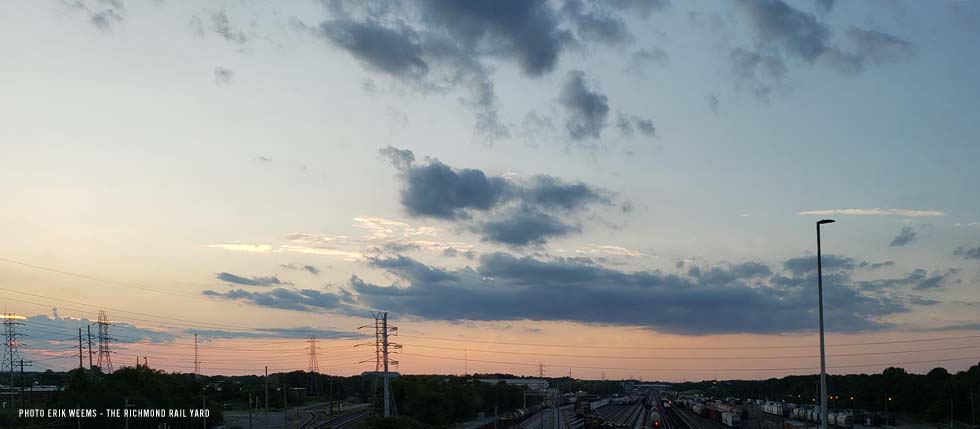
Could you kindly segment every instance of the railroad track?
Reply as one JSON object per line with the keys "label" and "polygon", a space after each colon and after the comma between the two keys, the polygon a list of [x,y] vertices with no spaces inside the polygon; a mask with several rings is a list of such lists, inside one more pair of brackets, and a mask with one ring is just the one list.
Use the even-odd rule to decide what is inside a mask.
{"label": "railroad track", "polygon": [[333,429],[342,429],[347,428],[365,419],[371,415],[371,410],[361,410],[352,412],[329,418],[324,418],[318,413],[314,412],[310,412],[307,418],[299,427],[299,429],[322,429],[326,428]]}
{"label": "railroad track", "polygon": [[712,420],[707,420],[698,416],[697,416],[685,409],[676,408],[674,413],[689,429],[727,429],[722,425]]}

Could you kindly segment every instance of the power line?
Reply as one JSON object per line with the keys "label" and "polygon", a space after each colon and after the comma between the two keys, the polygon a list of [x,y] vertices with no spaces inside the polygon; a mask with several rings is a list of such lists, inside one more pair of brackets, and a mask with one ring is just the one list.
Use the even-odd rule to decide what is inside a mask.
{"label": "power line", "polygon": [[[610,356],[580,355],[545,353],[513,351],[483,350],[477,349],[444,347],[415,344],[405,344],[405,346],[433,349],[505,354],[558,357],[583,358],[637,360],[722,360],[799,359],[816,357],[809,355],[777,356],[715,357],[699,357],[685,356],[681,357],[673,356],[668,357],[662,356]],[[980,345],[955,347],[877,352],[869,352],[838,354],[827,355],[827,357],[846,357],[913,353],[920,352],[943,351],[974,349],[980,348]]]}
{"label": "power line", "polygon": [[94,277],[83,274],[75,273],[58,269],[28,263],[9,259],[0,258],[0,262],[5,262],[31,268],[55,273],[63,275],[101,283],[136,289],[144,291],[195,298],[201,298],[198,296],[176,291],[157,289],[142,286],[134,283],[122,282]]}
{"label": "power line", "polygon": [[[616,370],[631,371],[652,371],[709,372],[740,372],[763,371],[790,371],[817,370],[820,368],[808,367],[760,368],[713,369],[669,368],[628,368],[601,366],[603,367],[570,365],[549,365],[556,367],[578,369]],[[902,365],[970,360],[980,360],[980,357],[963,357],[961,358],[953,358],[929,360],[849,365],[830,366],[829,369],[839,369]],[[538,367],[542,363],[513,362],[467,359],[472,362]],[[449,360],[463,360],[462,358],[404,353],[404,355]]]}
{"label": "power line", "polygon": [[[263,331],[265,328],[236,325],[232,325],[183,319],[137,312],[101,306],[75,301],[68,300],[4,288],[0,287],[0,290],[7,291],[30,296],[74,304],[94,308],[102,308],[108,310],[129,314],[160,319],[169,320],[168,322],[161,322],[157,320],[150,320],[131,317],[116,318],[120,320],[133,320],[158,324],[167,323],[174,325],[181,325],[185,327],[213,329],[206,326],[209,325],[217,327],[237,329],[246,332]],[[334,330],[298,329],[277,328],[278,332],[315,333],[338,332]],[[4,299],[45,307],[49,307],[52,305],[5,297]],[[92,311],[66,307],[60,307],[68,310],[91,314],[98,314]]]}
{"label": "power line", "polygon": [[[523,346],[586,349],[594,349],[599,348],[625,350],[746,350],[769,349],[793,349],[814,348],[819,347],[814,345],[770,346],[728,346],[706,347],[671,347],[667,346],[661,347],[596,345],[556,344],[538,343],[504,342],[438,337],[403,335],[401,337],[458,342],[504,345]],[[950,337],[887,341],[828,344],[827,347],[843,347],[910,343],[944,341],[966,339],[980,338],[980,335]]]}

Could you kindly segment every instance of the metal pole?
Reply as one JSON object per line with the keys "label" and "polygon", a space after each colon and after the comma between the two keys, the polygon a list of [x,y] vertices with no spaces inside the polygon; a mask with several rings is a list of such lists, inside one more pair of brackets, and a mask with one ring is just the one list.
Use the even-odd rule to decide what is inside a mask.
{"label": "metal pole", "polygon": [[80,327],[78,330],[79,334],[78,338],[79,342],[79,369],[83,368],[83,357],[82,336],[82,332]]}
{"label": "metal pole", "polygon": [[973,389],[970,389],[970,399],[971,411],[971,415],[972,425],[976,425],[975,405],[974,400],[974,393]]}
{"label": "metal pole", "polygon": [[384,384],[383,388],[384,400],[384,417],[390,417],[390,397],[389,374],[388,343],[387,312],[384,312],[382,320],[383,349],[384,365]]}
{"label": "metal pole", "polygon": [[129,405],[128,401],[128,397],[124,399],[124,411],[123,409],[125,419],[124,420],[124,425],[125,429],[129,429],[128,420],[128,409]]}
{"label": "metal pole", "polygon": [[269,394],[268,387],[269,389],[268,381],[269,383],[268,376],[268,366],[265,366],[265,411],[268,412],[269,408],[268,404],[269,398]]}
{"label": "metal pole", "polygon": [[[202,391],[202,408],[205,413],[207,413],[206,396],[206,386]],[[205,429],[207,428],[207,416],[205,415],[202,419],[202,427]]]}
{"label": "metal pole", "polygon": [[824,223],[829,223],[834,221],[821,220],[816,223],[817,241],[817,257],[818,279],[818,295],[819,301],[818,305],[819,319],[820,353],[820,364],[821,368],[820,379],[821,403],[820,417],[820,425],[821,429],[827,429],[827,423],[828,413],[827,404],[826,367],[825,358],[824,321],[822,291],[822,263],[820,231],[820,225]]}
{"label": "metal pole", "polygon": [[92,357],[92,346],[91,325],[87,325],[88,346],[89,362],[90,370],[94,369],[93,368]]}

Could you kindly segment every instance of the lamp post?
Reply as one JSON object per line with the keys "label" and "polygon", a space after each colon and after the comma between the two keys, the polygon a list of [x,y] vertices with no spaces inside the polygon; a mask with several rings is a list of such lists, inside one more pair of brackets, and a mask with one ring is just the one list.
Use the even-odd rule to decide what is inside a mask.
{"label": "lamp post", "polygon": [[828,429],[827,420],[828,416],[827,401],[828,397],[827,393],[826,378],[825,352],[824,329],[823,303],[822,294],[822,269],[821,252],[820,227],[824,224],[834,223],[835,221],[831,219],[822,219],[816,222],[817,242],[818,293],[819,303],[818,305],[819,321],[820,349],[820,368],[821,366],[820,380],[821,400],[820,421],[821,429]]}

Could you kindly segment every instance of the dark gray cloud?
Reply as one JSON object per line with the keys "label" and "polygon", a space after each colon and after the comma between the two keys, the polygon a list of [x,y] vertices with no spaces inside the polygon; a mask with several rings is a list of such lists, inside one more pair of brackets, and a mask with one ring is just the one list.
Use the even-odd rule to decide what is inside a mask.
{"label": "dark gray cloud", "polygon": [[812,14],[804,12],[794,8],[781,0],[736,0],[736,9],[748,18],[750,26],[764,43],[776,45],[789,55],[797,57],[806,61],[813,62],[827,50],[831,33],[828,27],[822,23]]}
{"label": "dark gray cloud", "polygon": [[889,261],[877,262],[862,261],[859,265],[858,268],[869,270],[875,270],[886,267],[891,267],[895,266],[895,262],[890,260]]}
{"label": "dark gray cloud", "polygon": [[815,0],[816,5],[818,10],[824,13],[829,13],[833,8],[835,4],[835,0]]}
{"label": "dark gray cloud", "polygon": [[124,21],[125,6],[120,0],[101,0],[91,7],[81,0],[63,0],[62,3],[67,6],[82,12],[87,16],[90,23],[98,29],[104,31],[110,31],[114,25]]}
{"label": "dark gray cloud", "polygon": [[[792,258],[783,262],[783,268],[793,274],[799,276],[816,273],[817,269],[817,257],[814,255]],[[823,273],[842,271],[851,271],[856,267],[856,263],[854,259],[849,257],[829,254],[821,256],[821,262]]]}
{"label": "dark gray cloud", "polygon": [[905,288],[916,290],[928,290],[941,288],[947,285],[961,283],[960,279],[956,278],[961,271],[957,269],[938,270],[931,273],[924,269],[918,268],[900,278],[880,279],[857,282],[857,285],[864,290],[875,290]]}
{"label": "dark gray cloud", "polygon": [[319,34],[336,45],[342,48],[371,68],[400,78],[417,79],[428,72],[429,66],[421,57],[420,37],[412,28],[402,25],[397,28],[391,28],[373,20],[359,22],[348,19],[337,19],[323,22],[319,27]]}
{"label": "dark gray cloud", "polygon": [[460,41],[468,50],[515,60],[527,75],[538,76],[553,70],[561,53],[571,43],[571,36],[560,28],[557,11],[546,0],[502,0],[491,2],[461,2],[449,0],[430,0],[419,2],[421,10],[426,18],[426,22],[444,30],[455,40]]}
{"label": "dark gray cloud", "polygon": [[[490,2],[431,0],[392,2],[347,2],[323,0],[331,18],[314,27],[296,23],[298,27],[309,31],[358,60],[369,70],[387,75],[417,91],[441,93],[462,89],[467,95],[461,102],[473,109],[477,132],[489,140],[511,137],[511,128],[499,115],[490,59],[513,63],[528,77],[538,77],[553,72],[563,53],[572,49],[587,52],[590,45],[625,45],[634,39],[623,18],[628,14],[644,17],[669,5],[668,1],[647,1],[619,0],[608,2],[573,0],[554,2],[546,0],[501,0]],[[575,136],[593,136],[606,115],[594,109],[588,116],[575,116]],[[663,61],[663,51],[649,50],[639,52],[640,61]],[[580,115],[586,107],[587,98],[579,97],[573,111]],[[603,110],[598,103],[594,107]]]}
{"label": "dark gray cloud", "polygon": [[[911,43],[897,36],[880,31],[851,27],[846,31],[846,41],[851,45],[849,49],[831,44],[833,32],[830,27],[818,19],[816,15],[795,8],[782,0],[736,0],[736,9],[740,16],[744,17],[749,29],[755,36],[755,43],[752,49],[737,47],[730,50],[729,61],[734,73],[737,88],[747,90],[762,101],[769,102],[769,96],[774,90],[785,86],[783,79],[786,74],[787,63],[795,60],[811,66],[819,61],[840,72],[853,75],[861,72],[870,65],[883,65],[911,56],[912,52]],[[833,1],[818,2],[818,8],[831,9]]]}
{"label": "dark gray cloud", "polygon": [[652,137],[656,135],[656,128],[652,120],[643,118],[636,115],[626,115],[621,113],[617,113],[616,126],[624,136],[632,136],[637,131],[638,131],[645,136]]}
{"label": "dark gray cloud", "polygon": [[720,101],[716,94],[708,94],[706,98],[709,108],[713,113],[718,114],[720,106]]}
{"label": "dark gray cloud", "polygon": [[462,256],[468,259],[474,259],[477,254],[474,250],[466,250],[466,251],[454,248],[455,247],[448,247],[442,251],[443,256],[452,257]]}
{"label": "dark gray cloud", "polygon": [[571,70],[567,75],[559,96],[559,101],[566,114],[565,125],[570,137],[575,140],[590,139],[598,139],[607,124],[607,118],[610,110],[607,96],[603,94],[591,84],[587,82],[585,73],[580,70]]}
{"label": "dark gray cloud", "polygon": [[670,60],[669,54],[661,48],[656,46],[650,46],[638,50],[631,54],[629,61],[624,71],[628,73],[632,73],[640,76],[644,76],[646,70],[653,66],[664,66],[668,64]]}
{"label": "dark gray cloud", "polygon": [[889,247],[898,247],[905,246],[915,241],[917,237],[917,233],[913,227],[903,227],[896,237],[890,242]]}
{"label": "dark gray cloud", "polygon": [[92,24],[101,30],[109,30],[114,23],[118,23],[123,21],[121,14],[111,8],[107,8],[100,11],[91,13],[90,20]]}
{"label": "dark gray cloud", "polygon": [[855,48],[855,55],[864,62],[878,65],[896,61],[913,55],[911,42],[894,35],[880,31],[863,29],[856,27],[850,27],[846,33],[848,38],[853,44]]}
{"label": "dark gray cloud", "polygon": [[216,84],[229,84],[233,79],[235,74],[233,70],[223,67],[214,67],[214,79]]}
{"label": "dark gray cloud", "polygon": [[582,182],[572,183],[567,183],[556,177],[547,175],[535,175],[519,188],[520,197],[525,204],[551,209],[555,208],[567,211],[574,211],[593,203],[598,203],[609,205],[612,201],[610,193],[593,187]]}
{"label": "dark gray cloud", "polygon": [[325,309],[342,310],[350,308],[346,301],[347,297],[341,293],[328,292],[324,290],[275,288],[267,291],[256,292],[239,289],[235,289],[224,292],[220,292],[212,290],[206,290],[201,293],[205,296],[229,300],[249,302],[259,306],[298,311],[320,311]]}
{"label": "dark gray cloud", "polygon": [[654,12],[663,11],[669,8],[671,4],[670,0],[607,0],[605,3],[614,8],[622,11],[634,13],[641,17],[645,18]]}
{"label": "dark gray cloud", "polygon": [[312,265],[287,264],[282,264],[281,267],[287,269],[293,270],[304,271],[314,275],[319,275],[320,271],[318,268]]}
{"label": "dark gray cloud", "polygon": [[969,247],[963,247],[961,246],[954,250],[953,255],[961,257],[965,259],[980,259],[980,246],[971,248]]}
{"label": "dark gray cloud", "polygon": [[[511,191],[511,185],[502,177],[488,177],[483,171],[475,169],[454,169],[436,160],[432,160],[428,164],[403,169],[404,179],[404,187],[401,193],[401,203],[410,215],[446,219],[469,218],[469,211],[488,211],[506,199]],[[395,163],[400,162],[400,158],[393,158]]]}
{"label": "dark gray cloud", "polygon": [[[347,290],[310,301],[291,294],[281,298],[274,291],[225,297],[280,308],[297,308],[307,311],[328,311],[351,312],[359,308],[375,308],[424,319],[458,321],[554,320],[609,325],[641,326],[659,331],[682,334],[781,333],[811,330],[817,317],[812,288],[805,286],[817,283],[812,273],[799,276],[790,270],[776,275],[768,265],[758,262],[706,267],[687,276],[668,274],[658,271],[623,271],[607,268],[588,258],[547,258],[519,257],[504,252],[481,255],[475,268],[446,269],[430,266],[404,256],[370,259],[369,264],[399,279],[395,285],[375,285],[353,275]],[[891,326],[882,318],[909,310],[911,305],[928,304],[894,294],[862,287],[850,279],[850,271],[844,270],[825,276],[825,298],[829,329],[840,333],[883,329]],[[712,317],[704,317],[706,309],[710,309]]]}
{"label": "dark gray cloud", "polygon": [[[79,327],[85,332],[85,327],[97,321],[84,318],[76,319],[59,317],[55,308],[53,316],[40,315],[28,316],[24,323],[22,332],[30,336],[29,346],[24,350],[63,350],[65,345],[77,345],[77,335]],[[111,328],[114,343],[125,344],[140,342],[148,342],[161,343],[173,341],[176,337],[171,332],[140,327],[123,321],[113,320]]]}
{"label": "dark gray cloud", "polygon": [[476,225],[473,229],[482,234],[485,240],[515,246],[540,245],[546,243],[548,239],[563,236],[575,232],[581,232],[580,226],[569,224],[553,215],[532,209],[522,208],[507,214],[507,216],[489,220]]}
{"label": "dark gray cloud", "polygon": [[403,184],[400,196],[402,206],[409,215],[464,222],[467,228],[481,234],[484,240],[515,246],[537,245],[545,243],[548,239],[581,231],[580,227],[575,219],[576,215],[596,206],[613,206],[615,194],[580,182],[570,183],[549,175],[535,175],[523,180],[488,175],[479,169],[455,169],[435,159],[428,159],[423,163],[415,163],[415,155],[410,151],[387,147],[380,150],[381,155],[388,157],[399,171]]}
{"label": "dark gray cloud", "polygon": [[734,74],[736,87],[741,90],[746,90],[759,100],[764,102],[768,102],[773,91],[782,86],[787,69],[782,57],[771,52],[761,51],[752,51],[741,48],[733,48],[729,54],[729,63]]}
{"label": "dark gray cloud", "polygon": [[265,338],[306,339],[313,335],[318,339],[349,339],[368,338],[363,333],[311,327],[299,326],[300,327],[282,328],[260,328],[250,331],[232,331],[212,329],[213,330],[189,330],[188,333],[193,334],[198,334],[204,340],[214,339]]}
{"label": "dark gray cloud", "polygon": [[[480,51],[442,26],[433,27],[434,22],[412,23],[401,20],[402,14],[393,12],[396,6],[367,11],[350,10],[348,6],[356,8],[357,4],[345,4],[333,1],[330,8],[334,17],[322,23],[314,30],[315,34],[359,60],[366,68],[391,76],[414,90],[426,93],[444,93],[457,88],[464,90],[469,95],[460,101],[474,110],[475,127],[480,134],[491,139],[509,137],[510,131],[497,116],[497,99],[488,68],[482,63]],[[432,2],[421,2],[420,7],[436,7]],[[393,14],[389,19],[381,19],[384,14]],[[424,14],[428,16],[433,12],[427,9]],[[357,18],[358,13],[368,16]]]}
{"label": "dark gray cloud", "polygon": [[631,42],[634,38],[621,17],[604,8],[605,4],[591,2],[587,5],[580,0],[567,0],[562,8],[563,14],[574,24],[578,38],[587,42],[594,42],[612,46],[625,44]]}
{"label": "dark gray cloud", "polygon": [[282,282],[277,276],[255,277],[244,277],[226,272],[221,272],[216,274],[217,279],[230,283],[249,286],[269,286],[289,284],[289,282]]}
{"label": "dark gray cloud", "polygon": [[227,14],[224,10],[221,10],[210,14],[210,18],[209,29],[220,36],[227,41],[230,42],[241,45],[247,42],[248,38],[244,32],[234,29],[231,24]]}

